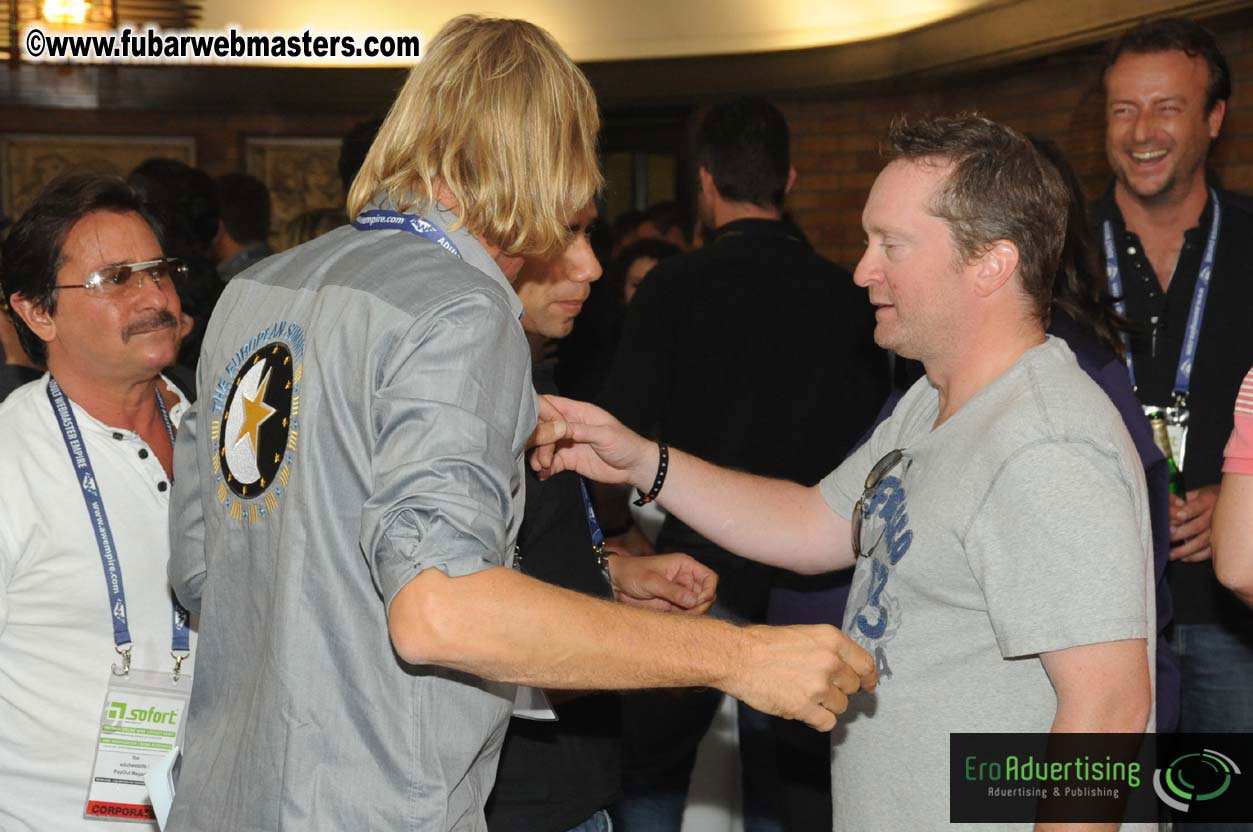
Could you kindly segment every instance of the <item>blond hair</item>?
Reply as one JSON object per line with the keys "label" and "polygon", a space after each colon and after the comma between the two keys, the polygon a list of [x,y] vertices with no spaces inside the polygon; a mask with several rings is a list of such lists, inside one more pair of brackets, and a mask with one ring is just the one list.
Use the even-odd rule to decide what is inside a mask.
{"label": "blond hair", "polygon": [[447,23],[430,43],[393,104],[349,192],[348,215],[355,218],[378,193],[384,190],[399,210],[426,209],[441,184],[457,201],[458,223],[510,255],[555,256],[569,243],[569,219],[593,200],[602,183],[596,152],[599,119],[594,94],[582,73],[547,32],[525,21],[463,15]]}

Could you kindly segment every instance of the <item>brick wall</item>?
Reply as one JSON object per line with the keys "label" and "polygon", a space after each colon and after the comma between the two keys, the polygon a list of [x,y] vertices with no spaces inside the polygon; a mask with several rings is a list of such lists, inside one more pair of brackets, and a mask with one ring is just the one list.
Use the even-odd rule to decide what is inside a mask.
{"label": "brick wall", "polygon": [[[862,251],[861,209],[879,168],[878,144],[893,114],[943,114],[972,110],[1034,135],[1056,141],[1075,168],[1090,197],[1101,194],[1111,178],[1103,147],[1103,93],[1100,77],[1100,51],[1088,48],[936,84],[899,82],[896,89],[779,101],[793,130],[793,161],[799,175],[788,206],[819,251],[845,265],[855,264]],[[1227,31],[1218,40],[1232,67],[1234,88],[1222,134],[1212,154],[1212,167],[1228,188],[1253,192],[1253,27]]]}

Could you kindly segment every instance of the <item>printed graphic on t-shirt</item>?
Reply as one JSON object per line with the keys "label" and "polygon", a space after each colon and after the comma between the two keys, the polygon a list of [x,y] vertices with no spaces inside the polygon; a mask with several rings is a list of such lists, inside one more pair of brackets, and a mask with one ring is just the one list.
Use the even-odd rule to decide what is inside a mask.
{"label": "printed graphic on t-shirt", "polygon": [[903,612],[899,600],[891,590],[891,578],[897,564],[908,554],[913,538],[907,511],[907,494],[902,475],[895,473],[884,477],[870,498],[862,528],[862,546],[868,562],[857,564],[850,596],[850,609],[855,611],[850,621],[849,636],[874,655],[881,680],[892,677],[888,648],[900,628]]}

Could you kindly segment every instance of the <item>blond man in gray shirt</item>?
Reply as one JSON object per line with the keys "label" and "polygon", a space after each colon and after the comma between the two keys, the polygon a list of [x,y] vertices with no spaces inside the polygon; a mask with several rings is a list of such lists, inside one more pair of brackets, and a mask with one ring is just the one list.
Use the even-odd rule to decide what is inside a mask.
{"label": "blond man in gray shirt", "polygon": [[525,256],[554,256],[570,243],[569,223],[601,186],[594,147],[599,117],[586,79],[547,34],[528,23],[466,16],[451,21],[430,43],[387,118],[348,197],[353,224],[276,257],[229,283],[207,332],[197,378],[201,396],[177,441],[170,576],[179,598],[202,613],[201,659],[189,715],[185,761],[169,826],[172,830],[281,828],[479,830],[516,684],[551,689],[696,685],[717,686],[759,707],[829,729],[851,693],[875,678],[868,655],[832,628],[746,628],[626,608],[545,585],[506,568],[522,514],[524,451],[537,414],[519,302],[510,285]]}

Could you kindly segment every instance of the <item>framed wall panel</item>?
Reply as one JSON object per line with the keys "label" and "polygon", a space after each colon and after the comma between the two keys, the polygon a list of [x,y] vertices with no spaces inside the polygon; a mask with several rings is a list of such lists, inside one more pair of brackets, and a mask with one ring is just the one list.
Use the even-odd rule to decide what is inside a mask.
{"label": "framed wall panel", "polygon": [[21,216],[34,200],[42,187],[60,174],[75,170],[93,170],[124,176],[141,162],[152,157],[173,158],[194,166],[196,162],[195,140],[189,137],[165,137],[3,133],[0,138],[0,179],[3,183],[2,204],[4,213],[14,219]]}
{"label": "framed wall panel", "polygon": [[269,189],[271,198],[271,245],[278,249],[281,232],[293,218],[308,211],[334,209],[343,211],[346,197],[338,174],[338,160],[341,141],[339,137],[326,138],[247,137],[244,141],[244,160],[246,172],[264,182]]}

